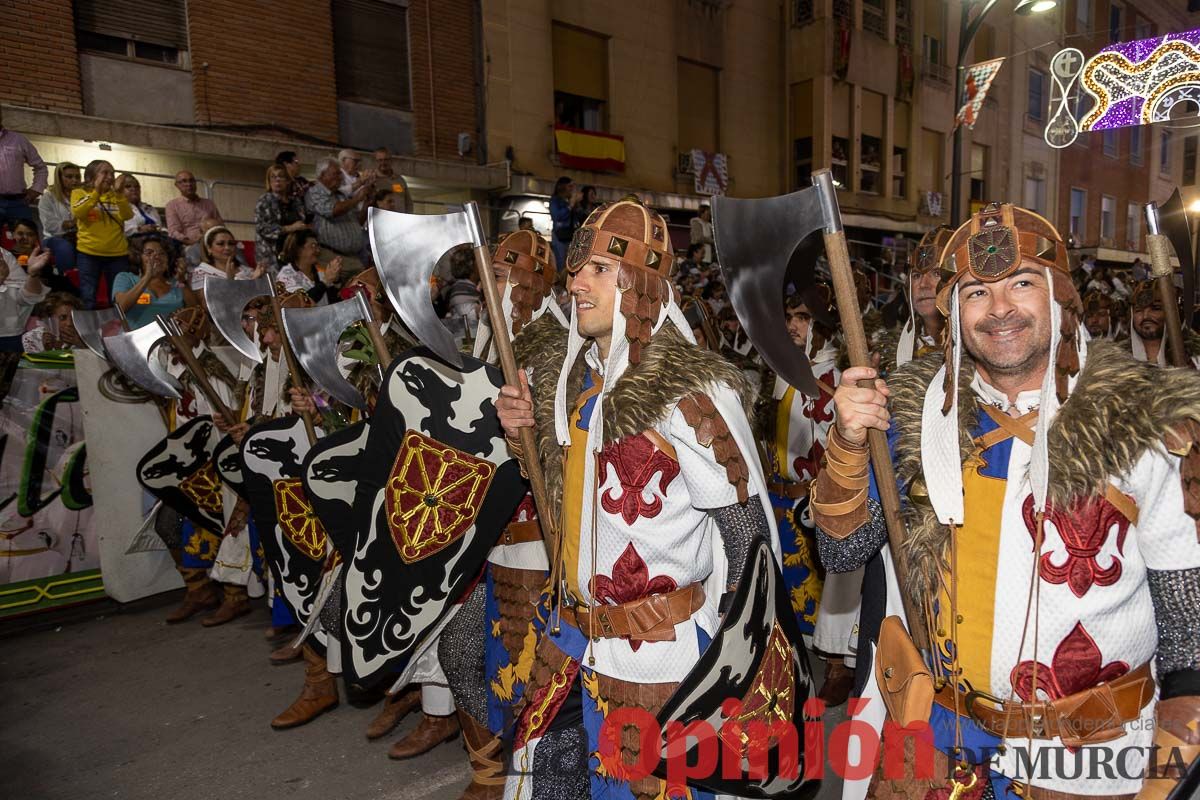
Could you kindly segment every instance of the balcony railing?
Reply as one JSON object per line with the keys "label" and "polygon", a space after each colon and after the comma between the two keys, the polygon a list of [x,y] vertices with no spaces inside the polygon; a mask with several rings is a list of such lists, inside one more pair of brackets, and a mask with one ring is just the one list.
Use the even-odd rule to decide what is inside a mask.
{"label": "balcony railing", "polygon": [[931,81],[943,84],[947,86],[952,85],[952,68],[946,65],[929,61],[925,61],[922,66],[922,72],[925,77]]}

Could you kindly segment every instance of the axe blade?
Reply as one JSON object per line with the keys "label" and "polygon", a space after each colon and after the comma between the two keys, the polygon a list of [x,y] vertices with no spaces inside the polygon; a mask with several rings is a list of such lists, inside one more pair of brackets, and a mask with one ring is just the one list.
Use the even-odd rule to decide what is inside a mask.
{"label": "axe blade", "polygon": [[464,211],[438,215],[422,215],[394,212],[373,208],[368,211],[368,229],[373,256],[386,292],[402,321],[418,341],[427,346],[440,358],[458,369],[464,364],[453,337],[434,312],[430,296],[430,282],[437,262],[446,252],[457,245],[468,244],[476,247],[485,243],[476,207],[470,204]]}
{"label": "axe blade", "polygon": [[253,280],[235,280],[206,274],[204,285],[205,303],[213,323],[226,341],[247,358],[257,363],[262,363],[262,355],[258,346],[245,332],[241,324],[241,318],[247,304],[255,298],[274,295],[274,288],[269,276],[265,275]]}
{"label": "axe blade", "polygon": [[770,367],[789,384],[808,396],[818,396],[819,388],[806,353],[787,334],[783,296],[785,280],[790,275],[801,292],[815,282],[815,258],[820,249],[813,235],[835,225],[827,220],[831,212],[821,184],[788,195],[756,199],[735,199],[718,196],[712,202],[715,245],[731,302],[749,338]]}
{"label": "axe blade", "polygon": [[158,324],[149,324],[132,331],[119,333],[105,337],[103,343],[110,361],[131,381],[152,394],[180,400],[180,385],[166,370],[156,357],[152,357],[151,351],[166,336]]}
{"label": "axe blade", "polygon": [[366,322],[370,321],[370,310],[362,294],[357,292],[353,298],[329,305],[281,309],[282,323],[296,359],[315,384],[340,402],[363,411],[367,410],[367,401],[361,392],[343,376],[337,364],[338,340],[344,330],[359,321]]}
{"label": "axe blade", "polygon": [[1182,273],[1183,287],[1181,291],[1181,319],[1184,327],[1190,327],[1195,302],[1196,278],[1191,227],[1179,190],[1176,188],[1169,199],[1159,207],[1159,220],[1161,232],[1166,235],[1172,246],[1178,259]]}
{"label": "axe blade", "polygon": [[72,320],[77,333],[89,350],[104,359],[108,359],[103,338],[124,331],[124,316],[116,305],[106,309],[92,310],[72,310]]}

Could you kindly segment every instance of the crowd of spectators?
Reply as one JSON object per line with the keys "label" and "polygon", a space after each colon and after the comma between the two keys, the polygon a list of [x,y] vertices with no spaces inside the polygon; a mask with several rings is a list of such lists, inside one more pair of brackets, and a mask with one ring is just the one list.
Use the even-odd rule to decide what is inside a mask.
{"label": "crowd of spectators", "polygon": [[0,249],[0,352],[18,353],[49,338],[33,331],[48,330],[66,295],[80,308],[118,307],[134,329],[187,305],[202,304],[206,275],[248,280],[269,273],[288,290],[306,291],[317,302],[337,301],[342,286],[371,262],[365,224],[369,207],[411,212],[411,203],[386,147],[375,150],[370,169],[356,151],[346,150],[315,164],[315,180],[305,179],[297,153],[283,150],[264,171],[264,191],[255,204],[253,249],[245,253],[215,202],[201,194],[196,174],[184,168],[173,176],[177,195],[160,209],[142,199],[140,180],[132,173],[119,174],[110,161],[100,158],[83,166],[65,161],[56,165],[53,175],[29,139],[0,125],[0,231],[6,246]]}

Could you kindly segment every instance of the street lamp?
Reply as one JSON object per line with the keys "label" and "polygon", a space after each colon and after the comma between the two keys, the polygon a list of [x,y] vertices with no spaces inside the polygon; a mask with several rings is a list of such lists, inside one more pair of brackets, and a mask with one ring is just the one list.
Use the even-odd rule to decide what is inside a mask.
{"label": "street lamp", "polygon": [[[987,15],[1000,0],[964,0],[960,15],[960,34],[955,73],[956,77],[955,102],[954,109],[956,116],[965,92],[965,70],[964,61],[969,47]],[[953,137],[951,202],[951,224],[957,226],[961,222],[962,202],[961,180],[962,174],[962,125],[957,125],[954,130]],[[1024,16],[1041,13],[1054,9],[1058,5],[1057,0],[1017,0],[1013,9],[1017,15]],[[979,6],[979,10],[972,20],[970,13],[975,6]]]}

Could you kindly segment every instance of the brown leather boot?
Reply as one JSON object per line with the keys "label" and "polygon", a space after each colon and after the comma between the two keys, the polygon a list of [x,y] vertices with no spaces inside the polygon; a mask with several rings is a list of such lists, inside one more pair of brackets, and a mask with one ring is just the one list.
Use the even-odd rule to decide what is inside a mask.
{"label": "brown leather boot", "polygon": [[271,721],[271,727],[280,730],[296,727],[308,723],[324,712],[336,707],[340,701],[335,677],[327,671],[326,660],[306,643],[301,650],[306,664],[304,685],[300,695],[287,709]]}
{"label": "brown leather boot", "polygon": [[504,766],[500,759],[501,743],[499,737],[493,735],[490,731],[462,709],[458,709],[457,714],[473,771],[472,781],[461,796],[460,800],[499,800],[503,797],[505,780]]}
{"label": "brown leather boot", "polygon": [[370,741],[380,738],[391,732],[407,714],[420,706],[420,687],[414,686],[386,696],[382,707],[375,718],[371,721],[366,730],[366,736]]}
{"label": "brown leather boot", "polygon": [[452,739],[459,733],[459,723],[454,715],[444,716],[434,716],[422,712],[422,718],[417,727],[404,738],[393,745],[388,752],[388,757],[397,760],[410,758],[427,752],[442,743]]}
{"label": "brown leather boot", "polygon": [[846,702],[854,683],[855,673],[850,668],[846,667],[841,657],[830,657],[826,662],[823,685],[817,696],[830,708],[839,706]]}
{"label": "brown leather boot", "polygon": [[180,606],[166,616],[167,624],[176,624],[186,621],[199,612],[215,608],[220,605],[221,599],[217,584],[210,579],[206,570],[202,568],[190,568],[179,565],[177,568],[185,583],[186,593]]}
{"label": "brown leather boot", "polygon": [[298,661],[302,658],[302,647],[295,646],[290,642],[284,644],[272,652],[269,656],[269,662],[275,666],[288,664]]}
{"label": "brown leather boot", "polygon": [[224,592],[224,596],[220,606],[215,613],[202,620],[201,624],[206,627],[212,627],[224,624],[251,612],[246,586],[226,583],[222,585]]}

